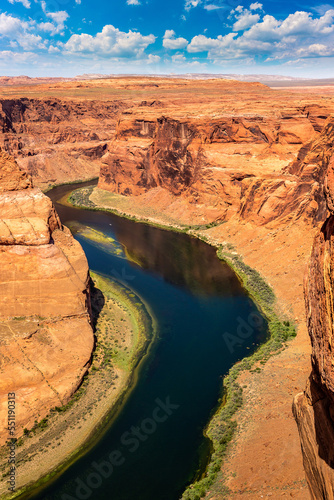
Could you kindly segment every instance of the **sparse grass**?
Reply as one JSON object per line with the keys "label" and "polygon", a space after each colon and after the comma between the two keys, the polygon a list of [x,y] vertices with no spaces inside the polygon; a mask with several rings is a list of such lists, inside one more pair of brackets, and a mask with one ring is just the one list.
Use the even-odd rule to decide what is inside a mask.
{"label": "sparse grass", "polygon": [[95,186],[88,186],[90,187],[81,188],[76,190],[72,192],[68,199],[69,203],[70,203],[79,208],[82,207],[92,209],[90,208],[95,208],[95,204],[91,202],[89,198]]}

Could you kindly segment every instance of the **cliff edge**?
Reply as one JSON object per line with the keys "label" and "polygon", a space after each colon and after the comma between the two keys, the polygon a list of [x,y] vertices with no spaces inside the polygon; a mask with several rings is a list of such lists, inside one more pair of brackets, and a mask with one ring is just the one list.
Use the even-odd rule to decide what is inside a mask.
{"label": "cliff edge", "polygon": [[327,209],[327,218],[315,238],[305,281],[304,289],[308,329],[312,345],[312,370],[305,391],[294,398],[293,409],[300,436],[305,472],[312,499],[334,499],[334,389],[333,342],[334,326],[333,322],[334,310],[333,292],[334,256],[334,121],[333,117],[326,126],[322,139],[322,159],[321,168],[324,173],[324,187],[323,196]]}
{"label": "cliff edge", "polygon": [[7,153],[0,151],[0,366],[0,446],[8,439],[7,403],[8,393],[15,393],[16,405],[16,437],[20,436],[25,428],[31,428],[35,422],[45,417],[51,408],[64,405],[79,386],[89,366],[94,343],[93,331],[90,322],[89,270],[86,258],[80,244],[74,240],[69,230],[63,227],[50,199],[33,186],[30,178]]}

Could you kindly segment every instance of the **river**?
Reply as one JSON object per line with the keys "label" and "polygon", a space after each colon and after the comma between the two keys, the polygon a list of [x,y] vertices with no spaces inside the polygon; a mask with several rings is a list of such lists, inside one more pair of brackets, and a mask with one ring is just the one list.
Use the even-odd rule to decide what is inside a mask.
{"label": "river", "polygon": [[[265,338],[267,331],[266,322],[230,350],[226,342],[226,334],[235,335],[242,322],[258,311],[232,270],[217,258],[214,248],[196,238],[138,223],[108,213],[72,208],[56,202],[79,185],[57,187],[49,192],[63,223],[72,226],[75,238],[80,241],[92,270],[124,282],[150,306],[158,325],[159,334],[155,346],[140,372],[139,379],[117,418],[96,445],[43,490],[23,497],[41,500],[78,500],[91,498],[95,500],[178,500],[187,485],[205,468],[209,455],[209,442],[203,435],[203,431],[221,395],[223,377],[234,363],[252,352]],[[95,229],[114,239],[122,249],[121,253],[110,252],[74,231],[78,224]],[[114,450],[115,461],[113,470],[103,465]]]}

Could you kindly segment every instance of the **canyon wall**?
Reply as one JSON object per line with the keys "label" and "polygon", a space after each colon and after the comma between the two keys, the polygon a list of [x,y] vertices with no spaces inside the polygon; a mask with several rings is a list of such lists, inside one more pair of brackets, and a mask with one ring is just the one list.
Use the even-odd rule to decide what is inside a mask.
{"label": "canyon wall", "polygon": [[319,153],[317,143],[310,142],[319,136],[325,125],[325,118],[330,114],[328,109],[315,105],[278,114],[225,116],[215,119],[207,117],[201,118],[196,117],[175,119],[161,114],[160,109],[148,110],[133,108],[121,114],[117,124],[115,138],[109,145],[109,151],[102,159],[99,188],[123,195],[141,196],[146,203],[150,195],[153,204],[172,194],[172,202],[167,203],[167,211],[181,199],[187,207],[183,222],[203,223],[215,220],[229,220],[233,215],[257,225],[272,224],[281,225],[292,219],[306,218],[316,224],[323,216],[325,209],[322,192],[322,174],[318,167]]}
{"label": "canyon wall", "polygon": [[0,151],[0,445],[8,438],[7,424],[7,393],[15,393],[17,412],[16,420],[17,436],[21,435],[25,427],[30,428],[48,414],[50,409],[65,404],[79,386],[89,366],[94,343],[90,314],[89,274],[87,260],[79,243],[75,241],[68,229],[63,227],[50,199],[33,186],[30,178],[6,152]]}
{"label": "canyon wall", "polygon": [[[300,434],[304,465],[309,488],[314,499],[324,499],[329,500],[334,498],[334,395],[333,338],[334,302],[333,297],[334,285],[333,281],[334,269],[334,130],[334,119],[327,124],[322,143],[318,142],[311,148],[318,151],[322,158],[317,167],[322,171],[324,187],[323,195],[328,211],[328,216],[315,238],[305,283],[305,298],[308,329],[312,345],[312,371],[305,391],[297,395],[294,400],[293,409]],[[294,168],[299,169],[297,163]]]}
{"label": "canyon wall", "polygon": [[0,147],[15,157],[20,166],[33,176],[35,184],[44,188],[57,183],[88,179],[99,176],[100,159],[106,152],[108,141],[113,137],[118,110],[125,108],[121,101],[105,102],[90,100],[82,101],[52,98],[16,98],[14,99],[0,99]]}

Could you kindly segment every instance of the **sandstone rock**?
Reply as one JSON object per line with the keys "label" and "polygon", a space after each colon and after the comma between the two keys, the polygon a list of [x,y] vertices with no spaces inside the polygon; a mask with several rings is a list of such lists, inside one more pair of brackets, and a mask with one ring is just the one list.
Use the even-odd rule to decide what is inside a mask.
{"label": "sandstone rock", "polygon": [[[300,435],[305,470],[310,491],[313,499],[334,499],[334,374],[333,327],[334,305],[333,297],[334,251],[333,172],[334,145],[333,124],[332,119],[326,126],[320,138],[306,148],[307,153],[298,168],[297,163],[293,166],[300,174],[310,178],[316,176],[321,186],[317,190],[317,198],[322,209],[318,212],[318,216],[326,217],[326,207],[330,214],[315,238],[307,275],[305,282],[305,298],[308,327],[312,345],[312,371],[305,391],[294,398],[293,408]],[[308,158],[313,160],[312,169],[304,169]]]}
{"label": "sandstone rock", "polygon": [[97,177],[99,172],[101,157],[106,153],[107,143],[113,136],[118,110],[125,107],[124,103],[118,101],[110,102],[84,101],[80,102],[65,100],[43,98],[39,99],[17,98],[17,99],[0,99],[0,146],[16,158],[20,165],[34,178],[35,184],[45,187],[51,184],[88,178]]}
{"label": "sandstone rock", "polygon": [[23,433],[23,428],[32,426],[49,412],[50,408],[66,403],[80,383],[89,366],[94,343],[92,328],[90,322],[89,274],[87,260],[79,243],[74,240],[69,230],[63,227],[50,199],[37,188],[33,188],[30,179],[6,153],[0,151],[0,385],[0,441],[2,445],[7,437],[7,393],[16,392],[17,414],[17,437]]}
{"label": "sandstone rock", "polygon": [[[187,206],[191,205],[191,219],[196,222],[204,211],[204,220],[210,222],[210,218],[227,220],[234,216],[258,225],[269,224],[276,226],[286,222],[303,218],[315,224],[323,217],[325,206],[323,200],[324,172],[321,156],[330,137],[331,123],[325,126],[320,136],[307,116],[296,114],[297,110],[281,117],[237,117],[206,121],[198,118],[178,120],[164,116],[159,116],[159,110],[149,110],[145,119],[142,108],[124,112],[118,121],[115,140],[109,145],[109,153],[103,157],[98,187],[123,195],[141,196],[147,200],[146,192],[159,187],[177,197],[181,196]],[[281,149],[276,150],[278,143],[282,149],[285,143],[301,144],[311,138],[315,140],[300,150],[295,161],[289,166],[280,159]],[[287,130],[295,137],[289,141],[287,137]],[[279,167],[277,173],[273,167],[273,161]],[[169,215],[173,215],[170,207],[166,209]],[[316,125],[319,130],[319,121],[313,120]],[[192,223],[188,218],[184,223]]]}

